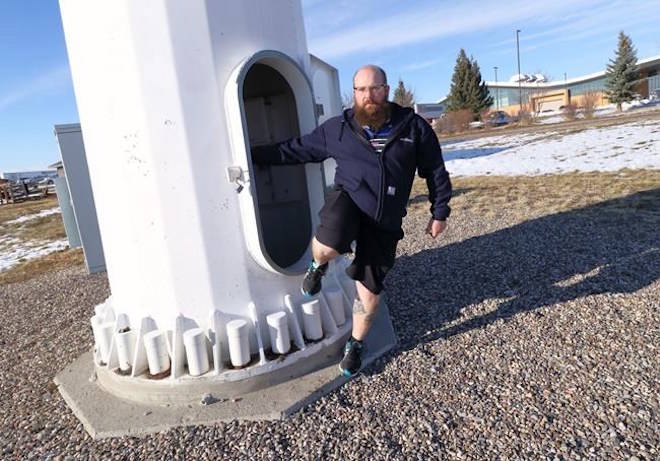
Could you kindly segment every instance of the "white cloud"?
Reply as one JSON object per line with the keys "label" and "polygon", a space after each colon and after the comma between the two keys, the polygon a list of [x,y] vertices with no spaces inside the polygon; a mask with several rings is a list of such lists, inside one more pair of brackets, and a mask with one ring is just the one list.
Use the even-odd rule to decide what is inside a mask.
{"label": "white cloud", "polygon": [[502,2],[490,0],[486,1],[462,2],[458,5],[446,6],[435,3],[414,7],[406,12],[387,15],[376,15],[370,20],[332,31],[325,35],[317,35],[315,30],[308,30],[311,51],[324,59],[332,59],[361,52],[373,52],[408,44],[466,33],[484,33],[484,41],[488,41],[486,32],[505,25],[522,24],[526,21],[545,16],[565,14],[582,7],[597,4],[596,0],[557,0],[553,2],[535,2],[527,0],[515,0],[508,2],[505,7]]}
{"label": "white cloud", "polygon": [[401,71],[405,72],[409,72],[421,70],[426,69],[435,65],[447,61],[444,59],[431,59],[420,62],[417,62],[405,65],[401,67]]}
{"label": "white cloud", "polygon": [[0,94],[0,112],[15,104],[23,100],[54,90],[60,89],[66,86],[70,81],[70,76],[68,64],[64,64],[52,68],[37,77],[27,81],[22,86],[10,90],[3,94]]}
{"label": "white cloud", "polygon": [[[574,11],[561,18],[556,25],[545,27],[540,32],[530,32],[524,27],[520,37],[521,45],[535,44],[534,48],[554,43],[582,39],[605,33],[612,32],[612,43],[616,43],[616,33],[622,29],[635,33],[640,24],[657,22],[657,17],[660,6],[660,2],[656,1],[640,2],[624,2],[618,1],[605,4],[601,4],[586,11]],[[492,44],[492,48],[502,48],[508,50],[515,46],[515,34],[512,33],[510,39],[497,42]]]}

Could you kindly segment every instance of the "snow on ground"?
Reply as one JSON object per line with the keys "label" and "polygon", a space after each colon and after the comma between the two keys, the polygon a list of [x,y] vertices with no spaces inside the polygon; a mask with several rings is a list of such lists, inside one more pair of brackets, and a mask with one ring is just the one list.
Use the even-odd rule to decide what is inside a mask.
{"label": "snow on ground", "polygon": [[7,222],[4,224],[15,224],[22,223],[43,217],[55,214],[61,213],[60,207],[55,207],[50,209],[42,210],[38,213],[22,216],[16,219]]}
{"label": "snow on ground", "polygon": [[[21,239],[6,233],[4,228],[0,225],[0,272],[8,269],[24,261],[35,259],[56,251],[62,250],[68,248],[68,240],[66,239],[52,241],[36,240],[25,241]],[[60,213],[62,212],[58,206],[50,209],[41,210],[40,212],[22,216],[16,219],[3,223],[6,224],[22,224],[27,223],[36,219]]]}
{"label": "snow on ground", "polygon": [[[612,104],[607,105],[596,108],[594,115],[596,117],[602,117],[619,116],[626,112],[641,109],[650,109],[660,105],[660,99],[649,99],[635,100],[629,103],[622,103],[622,112],[617,112],[616,105]],[[541,124],[549,124],[560,123],[566,121],[562,110],[543,112],[538,118],[537,122]],[[583,113],[579,112],[576,115],[576,119],[580,119],[584,118]]]}
{"label": "snow on ground", "polygon": [[53,241],[31,241],[25,242],[10,236],[11,237],[0,237],[0,272],[4,271],[21,262],[38,258],[53,252],[68,248],[68,240],[64,239]]}
{"label": "snow on ground", "polygon": [[447,170],[454,176],[501,175],[534,175],[563,173],[575,171],[614,171],[625,168],[637,168],[660,169],[660,120],[652,120],[599,128],[590,128],[576,133],[562,134],[555,132],[498,135],[470,140],[442,144]]}

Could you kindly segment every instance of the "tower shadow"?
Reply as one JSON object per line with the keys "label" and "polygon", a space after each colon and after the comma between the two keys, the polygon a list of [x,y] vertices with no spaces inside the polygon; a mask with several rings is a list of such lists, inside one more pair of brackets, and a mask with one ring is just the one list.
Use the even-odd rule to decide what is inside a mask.
{"label": "tower shadow", "polygon": [[[464,333],[476,328],[482,328],[499,319],[508,319],[516,314],[533,311],[539,308],[596,294],[634,292],[656,281],[660,275],[660,188],[602,202],[583,208],[536,218],[502,230],[399,258],[386,280],[387,302],[402,350],[414,348],[417,344]],[[496,309],[454,325],[447,326],[459,316],[461,308],[496,298],[501,301]]]}

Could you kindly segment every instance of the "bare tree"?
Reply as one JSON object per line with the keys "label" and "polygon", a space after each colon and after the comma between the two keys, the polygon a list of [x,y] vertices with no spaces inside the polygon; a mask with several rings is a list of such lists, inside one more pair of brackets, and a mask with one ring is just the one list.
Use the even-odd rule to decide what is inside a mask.
{"label": "bare tree", "polygon": [[348,92],[344,92],[342,96],[342,105],[343,109],[345,109],[353,107],[354,101],[353,94]]}

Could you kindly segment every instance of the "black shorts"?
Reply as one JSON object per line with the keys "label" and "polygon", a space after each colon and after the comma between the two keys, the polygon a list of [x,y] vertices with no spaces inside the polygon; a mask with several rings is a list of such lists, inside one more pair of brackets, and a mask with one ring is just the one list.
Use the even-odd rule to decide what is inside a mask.
{"label": "black shorts", "polygon": [[341,254],[351,253],[351,242],[356,241],[355,257],[352,263],[346,270],[347,275],[354,280],[359,281],[371,292],[377,294],[382,291],[384,278],[394,263],[397,243],[403,236],[403,230],[393,232],[378,227],[376,222],[359,208],[345,191],[341,189],[335,189],[326,196],[325,204],[319,213],[321,223],[316,232],[316,238],[319,242],[332,248]]}

